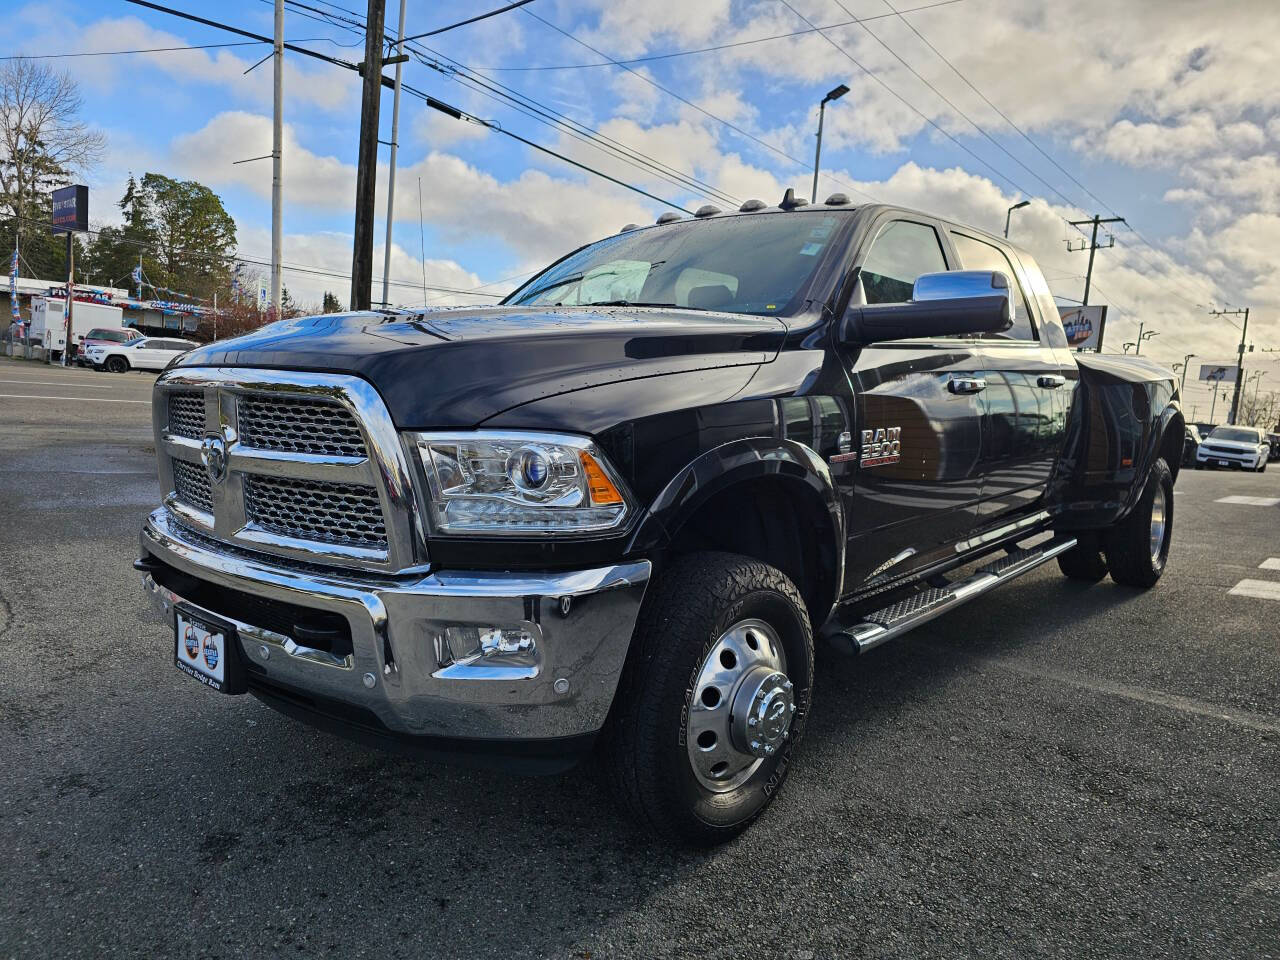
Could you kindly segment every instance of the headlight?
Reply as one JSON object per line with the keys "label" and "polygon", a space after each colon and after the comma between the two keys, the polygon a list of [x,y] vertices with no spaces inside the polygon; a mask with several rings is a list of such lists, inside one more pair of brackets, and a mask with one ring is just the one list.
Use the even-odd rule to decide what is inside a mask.
{"label": "headlight", "polygon": [[558,434],[477,431],[461,433],[421,433],[412,435],[428,481],[432,527],[441,533],[516,535],[601,532],[620,526],[629,506],[621,484],[600,451],[586,438]]}

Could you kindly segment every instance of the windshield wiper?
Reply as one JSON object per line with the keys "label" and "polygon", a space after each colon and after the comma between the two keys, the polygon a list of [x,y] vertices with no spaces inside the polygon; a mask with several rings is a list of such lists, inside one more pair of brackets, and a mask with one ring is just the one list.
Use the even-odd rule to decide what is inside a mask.
{"label": "windshield wiper", "polygon": [[679,309],[700,309],[702,308],[684,307],[680,307],[676,304],[668,302],[651,302],[631,301],[623,299],[603,301],[597,301],[581,304],[581,306],[619,306],[642,307],[673,307]]}

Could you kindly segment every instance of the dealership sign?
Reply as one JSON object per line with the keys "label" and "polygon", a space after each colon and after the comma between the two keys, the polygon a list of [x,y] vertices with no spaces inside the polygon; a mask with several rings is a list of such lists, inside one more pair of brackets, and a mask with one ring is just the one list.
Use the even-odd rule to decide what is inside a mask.
{"label": "dealership sign", "polygon": [[55,189],[52,195],[52,234],[79,232],[88,232],[88,188],[82,184]]}
{"label": "dealership sign", "polygon": [[1069,346],[1074,349],[1100,351],[1101,349],[1107,311],[1107,305],[1089,305],[1069,307],[1059,306],[1060,316],[1067,338]]}
{"label": "dealership sign", "polygon": [[1218,383],[1234,383],[1237,379],[1237,367],[1233,365],[1201,365],[1199,379],[1205,381],[1212,381]]}

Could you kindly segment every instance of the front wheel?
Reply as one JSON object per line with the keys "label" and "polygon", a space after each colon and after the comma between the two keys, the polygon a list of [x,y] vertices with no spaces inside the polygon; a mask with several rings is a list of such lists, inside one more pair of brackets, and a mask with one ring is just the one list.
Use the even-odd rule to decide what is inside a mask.
{"label": "front wheel", "polygon": [[107,359],[105,363],[105,367],[108,372],[115,373],[125,373],[129,368],[128,361],[122,357],[116,356],[112,356]]}
{"label": "front wheel", "polygon": [[1105,533],[1103,545],[1112,578],[1116,583],[1148,589],[1159,580],[1166,566],[1173,528],[1174,495],[1172,474],[1163,459],[1156,459],[1138,501],[1128,517]]}
{"label": "front wheel", "polygon": [[785,780],[804,727],[813,679],[812,633],[804,603],[795,585],[777,569],[746,556],[708,552],[679,557],[659,578],[646,599],[610,722],[608,773],[621,802],[637,820],[668,840],[704,846],[725,842],[746,829],[770,803]]}
{"label": "front wheel", "polygon": [[1080,533],[1076,546],[1057,557],[1061,572],[1069,578],[1091,583],[1097,583],[1105,577],[1108,571],[1107,561],[1097,536],[1092,533]]}

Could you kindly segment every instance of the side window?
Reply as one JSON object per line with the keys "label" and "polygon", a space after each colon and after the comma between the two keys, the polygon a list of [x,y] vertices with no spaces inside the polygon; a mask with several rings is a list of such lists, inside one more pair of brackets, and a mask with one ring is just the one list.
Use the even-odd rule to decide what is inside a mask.
{"label": "side window", "polygon": [[866,302],[870,304],[903,303],[911,300],[915,280],[923,274],[947,271],[946,262],[939,239],[932,226],[909,221],[892,221],[880,229],[861,268],[860,278]]}
{"label": "side window", "polygon": [[1015,319],[1013,325],[1008,331],[995,335],[1004,338],[1032,341],[1037,339],[1030,321],[1030,309],[1017,272],[1003,251],[991,244],[953,231],[951,237],[960,261],[960,269],[1001,271],[1008,276],[1015,290]]}

